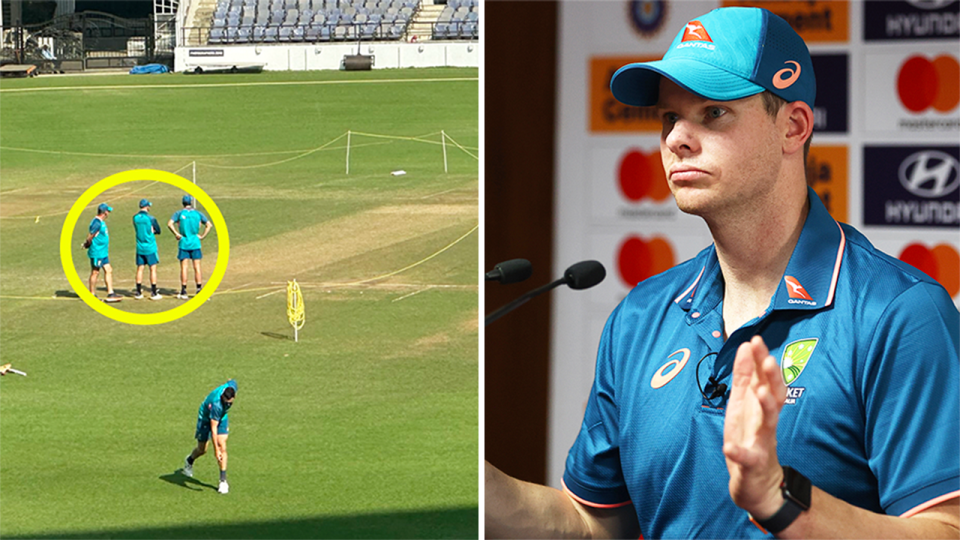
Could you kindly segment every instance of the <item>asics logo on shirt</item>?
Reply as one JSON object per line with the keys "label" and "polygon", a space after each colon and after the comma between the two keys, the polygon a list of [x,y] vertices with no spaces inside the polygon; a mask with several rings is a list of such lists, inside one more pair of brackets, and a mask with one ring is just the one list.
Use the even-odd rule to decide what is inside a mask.
{"label": "asics logo on shirt", "polygon": [[682,348],[668,356],[668,362],[658,369],[653,376],[650,383],[652,388],[657,389],[661,388],[675,378],[686,365],[691,355],[690,349],[686,348]]}
{"label": "asics logo on shirt", "polygon": [[[784,68],[776,72],[772,81],[774,87],[781,90],[789,87],[797,81],[801,72],[801,68],[799,63],[794,61],[786,61],[785,63],[794,65],[796,69]],[[787,78],[783,78],[786,73]]]}

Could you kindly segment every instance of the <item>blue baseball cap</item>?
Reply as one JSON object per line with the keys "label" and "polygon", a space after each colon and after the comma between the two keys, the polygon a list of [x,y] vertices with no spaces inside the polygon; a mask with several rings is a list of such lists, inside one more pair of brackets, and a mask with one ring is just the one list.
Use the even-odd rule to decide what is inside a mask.
{"label": "blue baseball cap", "polygon": [[111,207],[105,203],[101,203],[98,207],[98,213],[102,213],[105,211],[111,212],[113,211],[112,207]]}
{"label": "blue baseball cap", "polygon": [[140,200],[139,205],[140,208],[149,207],[147,206],[152,206],[151,202],[144,198]]}
{"label": "blue baseball cap", "polygon": [[622,67],[612,76],[610,88],[615,98],[624,104],[636,106],[654,106],[658,100],[660,76],[664,76],[692,93],[711,100],[728,101],[744,98],[768,90],[789,102],[802,101],[814,108],[816,85],[811,58],[805,43],[784,19],[763,8],[729,7],[716,9],[687,23],[677,35],[661,60],[630,64]]}
{"label": "blue baseball cap", "polygon": [[183,196],[182,201],[183,205],[192,205],[193,203],[193,199],[191,195],[188,194]]}

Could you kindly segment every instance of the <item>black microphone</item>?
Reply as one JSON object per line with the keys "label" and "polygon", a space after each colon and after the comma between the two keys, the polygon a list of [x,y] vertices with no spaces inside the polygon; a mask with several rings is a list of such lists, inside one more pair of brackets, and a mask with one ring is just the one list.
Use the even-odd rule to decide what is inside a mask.
{"label": "black microphone", "polygon": [[727,385],[725,383],[721,383],[716,385],[713,391],[707,399],[710,400],[724,395],[727,389]]}
{"label": "black microphone", "polygon": [[577,290],[583,290],[594,286],[602,282],[605,277],[605,269],[600,262],[593,260],[589,260],[576,263],[568,268],[564,273],[564,279],[570,288]]}
{"label": "black microphone", "polygon": [[501,317],[512,311],[530,299],[563,284],[577,290],[587,289],[600,283],[605,277],[605,270],[602,264],[597,261],[590,260],[577,263],[569,267],[564,273],[564,277],[526,293],[513,301],[505,305],[486,317],[485,326],[489,325]]}
{"label": "black microphone", "polygon": [[502,284],[506,285],[523,281],[529,278],[532,274],[532,265],[527,259],[514,259],[497,264],[492,271],[485,273],[485,281],[498,281]]}

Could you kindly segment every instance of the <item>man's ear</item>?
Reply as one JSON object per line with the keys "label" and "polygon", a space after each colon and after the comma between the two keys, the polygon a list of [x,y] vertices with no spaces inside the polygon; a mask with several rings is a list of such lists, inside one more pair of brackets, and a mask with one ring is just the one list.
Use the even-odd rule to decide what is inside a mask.
{"label": "man's ear", "polygon": [[812,109],[804,102],[800,101],[784,104],[779,115],[784,122],[783,152],[787,154],[803,151],[804,145],[812,134],[813,129],[814,117]]}

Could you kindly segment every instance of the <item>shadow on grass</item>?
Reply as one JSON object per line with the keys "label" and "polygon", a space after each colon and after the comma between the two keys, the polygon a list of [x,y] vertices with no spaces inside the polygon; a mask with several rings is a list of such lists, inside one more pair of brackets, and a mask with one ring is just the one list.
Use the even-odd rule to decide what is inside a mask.
{"label": "shadow on grass", "polygon": [[[188,477],[179,470],[170,474],[160,476],[159,479],[163,480],[172,484],[180,486],[193,491],[202,491],[202,487],[206,487],[216,491],[217,487],[200,481],[190,477]],[[187,484],[191,484],[201,486],[196,488],[192,487]]]}
{"label": "shadow on grass", "polygon": [[269,332],[265,331],[260,333],[267,337],[282,340],[292,340],[293,338],[287,335],[275,332]]}
{"label": "shadow on grass", "polygon": [[4,538],[65,539],[93,538],[144,539],[177,538],[211,539],[220,538],[233,540],[238,539],[375,538],[399,539],[418,538],[438,539],[478,537],[478,507],[341,516],[328,516],[300,519],[209,525],[189,525],[100,531],[66,532],[24,536],[4,535]]}
{"label": "shadow on grass", "polygon": [[[71,290],[58,290],[54,292],[54,296],[58,298],[71,298],[78,299],[79,295],[75,292]],[[174,297],[179,293],[179,289],[165,288],[158,288],[158,293],[165,297]],[[116,288],[114,292],[126,298],[133,298],[135,294],[135,289],[124,289]],[[150,289],[149,285],[144,285],[143,290],[145,297],[150,297]],[[101,297],[106,295],[106,287],[98,287],[98,294],[102,293]]]}

